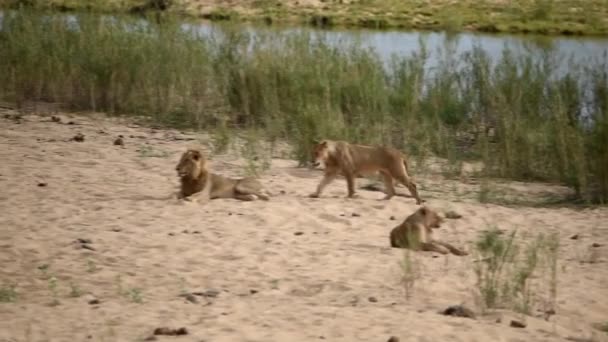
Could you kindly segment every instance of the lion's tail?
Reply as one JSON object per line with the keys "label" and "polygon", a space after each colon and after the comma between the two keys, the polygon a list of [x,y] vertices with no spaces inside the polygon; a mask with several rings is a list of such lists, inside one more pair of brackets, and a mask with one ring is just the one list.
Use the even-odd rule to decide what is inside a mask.
{"label": "lion's tail", "polygon": [[408,175],[410,175],[410,172],[408,164],[404,155],[402,155],[402,159],[405,170]]}

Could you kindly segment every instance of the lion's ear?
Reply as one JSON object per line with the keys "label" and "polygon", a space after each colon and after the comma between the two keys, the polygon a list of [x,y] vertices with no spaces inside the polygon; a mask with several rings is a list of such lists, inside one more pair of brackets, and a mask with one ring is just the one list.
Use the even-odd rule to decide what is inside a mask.
{"label": "lion's ear", "polygon": [[327,147],[328,143],[327,141],[323,141],[321,144],[321,146],[325,147],[326,145]]}

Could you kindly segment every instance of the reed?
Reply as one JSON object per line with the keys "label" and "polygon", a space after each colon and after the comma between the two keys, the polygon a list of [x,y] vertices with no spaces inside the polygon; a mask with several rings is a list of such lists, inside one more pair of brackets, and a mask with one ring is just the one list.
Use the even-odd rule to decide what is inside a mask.
{"label": "reed", "polygon": [[482,159],[485,164],[484,175],[526,180],[558,181],[571,186],[581,198],[605,202],[608,198],[608,60],[606,56],[594,67],[572,64],[567,70],[557,71],[555,59],[548,52],[542,59],[527,55],[516,57],[507,49],[499,59],[492,61],[480,47],[461,55],[448,54],[430,74],[425,66],[429,56],[423,43],[419,54],[409,57],[396,57],[386,64],[376,52],[358,45],[330,43],[326,37],[305,32],[285,33],[253,33],[229,27],[218,29],[208,36],[167,16],[153,20],[124,16],[104,16],[87,13],[70,15],[24,10],[5,12],[0,29],[0,98],[18,103],[28,100],[60,102],[78,110],[89,109],[116,115],[147,115],[160,124],[198,129],[253,129],[271,141],[286,140],[295,147],[295,157],[302,162],[308,160],[312,139],[323,137],[373,144],[389,144],[417,156],[432,154],[447,158],[456,164],[465,159]]}

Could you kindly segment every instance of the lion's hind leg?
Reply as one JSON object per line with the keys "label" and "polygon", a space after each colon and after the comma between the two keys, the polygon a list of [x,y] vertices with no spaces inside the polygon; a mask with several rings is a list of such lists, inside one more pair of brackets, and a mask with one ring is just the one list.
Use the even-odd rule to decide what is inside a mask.
{"label": "lion's hind leg", "polygon": [[396,191],[395,190],[394,184],[394,180],[390,173],[385,171],[380,171],[384,183],[386,196],[385,195],[384,200],[388,200],[395,196]]}
{"label": "lion's hind leg", "polygon": [[416,200],[416,204],[420,204],[423,202],[419,195],[417,190],[417,186],[408,176],[404,175],[396,175],[396,179],[405,186],[406,186],[411,194]]}
{"label": "lion's hind leg", "polygon": [[[259,198],[268,202],[269,198],[267,191],[264,188],[260,182],[255,179],[251,178],[246,178],[239,181],[235,186],[235,196],[239,196],[243,198],[251,198],[255,199]],[[251,199],[242,199],[245,200],[253,200]]]}

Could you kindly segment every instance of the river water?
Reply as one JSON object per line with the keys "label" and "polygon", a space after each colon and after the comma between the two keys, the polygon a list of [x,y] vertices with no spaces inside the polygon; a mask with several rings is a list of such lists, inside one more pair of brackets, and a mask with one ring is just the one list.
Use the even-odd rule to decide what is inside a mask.
{"label": "river water", "polygon": [[[234,23],[230,22],[214,23],[206,21],[197,21],[185,20],[182,27],[200,34],[221,38],[226,30],[241,30],[254,36],[258,34],[283,35],[307,33],[313,38],[324,38],[328,43],[346,47],[356,44],[363,48],[372,48],[387,64],[393,56],[410,56],[421,51],[421,42],[425,46],[428,56],[426,67],[431,68],[439,64],[442,59],[461,56],[475,48],[482,48],[493,61],[498,60],[507,47],[514,56],[550,56],[556,62],[558,70],[567,71],[570,60],[577,64],[598,67],[608,67],[608,37],[590,37],[488,34],[466,32],[456,33],[386,30],[348,29],[319,29],[311,27],[273,26]],[[77,26],[76,15],[64,14],[67,20]],[[5,13],[0,10],[0,30]],[[106,19],[112,20],[112,16],[102,15]],[[145,25],[145,20],[138,23]]]}
{"label": "river water", "polygon": [[322,37],[329,43],[347,47],[353,44],[357,44],[364,48],[371,48],[386,62],[390,61],[392,56],[410,56],[421,51],[421,43],[425,45],[428,55],[427,67],[436,66],[441,59],[458,56],[477,48],[483,49],[493,61],[500,58],[506,48],[516,56],[551,56],[558,63],[558,69],[567,68],[570,60],[578,64],[582,64],[607,67],[605,63],[608,59],[608,37],[589,37],[489,34],[473,33],[469,32],[457,33],[410,31],[390,30],[386,31],[357,29],[318,29],[310,27],[270,27],[262,25],[223,23],[197,22],[184,24],[185,28],[194,29],[201,34],[217,36],[227,29],[235,29],[235,24],[238,29],[243,30],[253,35],[257,33],[272,34],[291,34],[308,33],[315,37]]}

